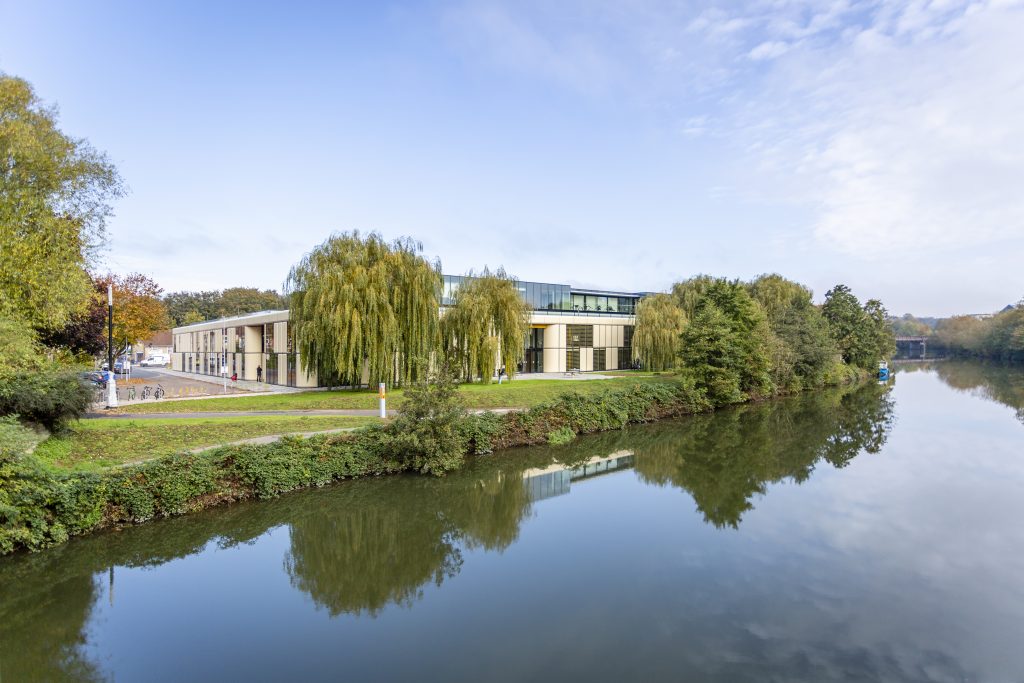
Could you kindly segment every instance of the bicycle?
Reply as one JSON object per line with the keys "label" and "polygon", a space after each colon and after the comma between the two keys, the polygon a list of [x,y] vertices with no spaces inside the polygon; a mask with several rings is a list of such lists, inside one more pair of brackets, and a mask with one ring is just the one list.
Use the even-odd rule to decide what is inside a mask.
{"label": "bicycle", "polygon": [[137,396],[136,387],[134,386],[129,386],[127,400],[132,401],[136,400]]}
{"label": "bicycle", "polygon": [[163,385],[158,384],[156,389],[154,392],[154,396],[155,400],[159,400],[161,398],[165,395],[165,391],[162,386]]}
{"label": "bicycle", "polygon": [[143,388],[141,395],[141,400],[147,400],[152,390],[152,388],[148,385]]}

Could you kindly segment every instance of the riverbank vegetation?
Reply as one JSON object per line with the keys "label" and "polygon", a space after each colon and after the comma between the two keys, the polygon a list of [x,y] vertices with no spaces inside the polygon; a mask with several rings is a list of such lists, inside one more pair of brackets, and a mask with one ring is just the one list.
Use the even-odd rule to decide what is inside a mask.
{"label": "riverbank vegetation", "polygon": [[689,378],[716,404],[728,404],[842,382],[875,369],[879,360],[890,358],[895,348],[883,304],[875,299],[862,305],[847,287],[838,285],[827,293],[822,306],[814,306],[810,289],[776,274],[764,275],[748,283],[702,275],[674,284],[671,295],[659,295],[640,303],[633,342],[634,356],[644,362]]}
{"label": "riverbank vegetation", "polygon": [[467,414],[450,375],[416,386],[393,421],[346,434],[288,438],[270,444],[229,446],[201,453],[171,455],[136,465],[99,472],[56,472],[37,456],[26,454],[17,423],[5,423],[0,438],[0,554],[20,548],[37,549],[62,543],[70,537],[101,528],[194,511],[211,505],[250,498],[265,498],[308,486],[320,486],[339,479],[411,471],[439,474],[460,467],[466,456],[514,446],[546,443],[558,430],[585,433],[620,428],[626,425],[709,410],[714,405],[688,381],[634,382],[630,386],[587,394],[569,393],[521,412]]}
{"label": "riverbank vegetation", "polygon": [[1007,361],[1024,361],[1024,301],[991,317],[980,319],[974,316],[959,316],[939,321],[934,335],[937,342],[953,355],[966,356]]}

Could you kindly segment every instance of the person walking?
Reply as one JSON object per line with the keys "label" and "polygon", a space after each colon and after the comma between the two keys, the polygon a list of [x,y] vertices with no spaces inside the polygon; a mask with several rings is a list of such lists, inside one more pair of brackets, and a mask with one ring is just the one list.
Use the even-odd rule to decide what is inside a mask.
{"label": "person walking", "polygon": [[262,375],[263,371],[261,366],[258,366],[256,370],[257,378],[257,382],[261,382],[262,380]]}

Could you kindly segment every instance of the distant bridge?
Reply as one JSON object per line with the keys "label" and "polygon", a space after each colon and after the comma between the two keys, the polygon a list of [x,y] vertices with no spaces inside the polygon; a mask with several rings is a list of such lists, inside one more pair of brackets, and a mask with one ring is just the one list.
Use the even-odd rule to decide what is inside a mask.
{"label": "distant bridge", "polygon": [[897,357],[907,358],[908,357],[916,357],[925,358],[927,355],[927,344],[929,337],[921,336],[895,336],[897,353]]}

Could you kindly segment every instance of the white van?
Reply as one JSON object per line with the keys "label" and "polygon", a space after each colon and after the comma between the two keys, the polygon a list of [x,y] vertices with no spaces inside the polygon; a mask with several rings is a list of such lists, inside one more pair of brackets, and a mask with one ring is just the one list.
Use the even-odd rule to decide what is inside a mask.
{"label": "white van", "polygon": [[167,357],[163,355],[154,355],[141,361],[140,365],[144,367],[166,366],[168,362]]}

